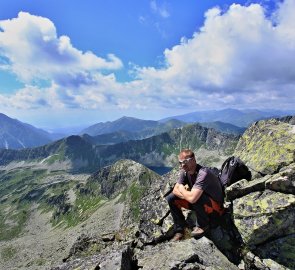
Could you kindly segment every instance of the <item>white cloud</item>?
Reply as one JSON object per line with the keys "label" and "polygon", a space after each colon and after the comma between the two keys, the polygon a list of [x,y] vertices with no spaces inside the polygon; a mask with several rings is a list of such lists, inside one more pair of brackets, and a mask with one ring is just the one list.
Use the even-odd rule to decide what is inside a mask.
{"label": "white cloud", "polygon": [[[0,105],[21,108],[72,108],[108,110],[145,110],[154,113],[165,109],[176,110],[186,108],[186,110],[211,109],[228,107],[249,108],[274,108],[289,109],[294,108],[295,92],[295,24],[292,12],[295,8],[295,0],[288,0],[282,3],[274,15],[266,18],[262,5],[254,4],[246,7],[234,4],[225,12],[215,8],[208,10],[203,27],[190,38],[183,38],[178,45],[164,51],[165,67],[159,69],[152,67],[134,67],[133,73],[137,75],[136,80],[125,83],[118,83],[113,74],[102,75],[100,69],[115,70],[123,65],[115,55],[109,55],[107,59],[100,58],[90,52],[83,53],[72,46],[69,37],[57,37],[55,28],[52,22],[45,18],[38,17],[25,13],[20,13],[18,18],[0,22],[0,54],[10,59],[10,69],[26,82],[27,86],[11,96],[0,95]],[[40,89],[30,85],[31,80],[44,78],[52,81],[51,87]],[[154,8],[158,8],[157,3],[153,1]]]}
{"label": "white cloud", "polygon": [[[203,27],[190,39],[183,38],[180,44],[170,49],[166,49],[164,53],[166,63],[166,67],[162,69],[156,69],[152,67],[138,68],[138,78],[150,86],[154,93],[161,93],[162,101],[167,105],[170,99],[187,101],[194,106],[201,106],[200,99],[204,100],[218,97],[218,102],[220,106],[233,106],[237,103],[241,106],[267,106],[268,92],[272,92],[269,107],[280,102],[289,104],[288,97],[294,100],[295,96],[295,25],[292,12],[295,8],[295,0],[290,0],[283,3],[277,13],[275,22],[266,17],[262,6],[255,4],[246,7],[235,4],[231,5],[228,11],[223,13],[217,8],[213,8],[206,13],[206,19]],[[219,105],[213,101],[208,100],[207,108]],[[248,95],[254,97],[249,100]]]}
{"label": "white cloud", "polygon": [[28,83],[36,78],[52,79],[54,81],[61,77],[65,77],[69,76],[72,78],[76,76],[81,77],[81,74],[89,77],[93,72],[104,69],[111,70],[122,68],[123,64],[119,58],[112,54],[109,54],[106,59],[98,57],[90,51],[86,52],[82,52],[72,46],[70,39],[66,36],[57,36],[55,25],[49,19],[32,15],[25,12],[20,12],[17,18],[9,20],[4,20],[0,21],[0,54],[9,59],[11,71],[15,73],[19,78]]}

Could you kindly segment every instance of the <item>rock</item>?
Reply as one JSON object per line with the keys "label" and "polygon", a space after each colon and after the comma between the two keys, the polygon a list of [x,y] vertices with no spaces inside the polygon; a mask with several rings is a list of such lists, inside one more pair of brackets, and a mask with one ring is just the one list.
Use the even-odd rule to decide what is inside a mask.
{"label": "rock", "polygon": [[241,262],[241,254],[242,240],[239,233],[232,220],[231,214],[227,212],[220,220],[220,225],[216,227],[211,229],[208,237],[212,240],[215,245],[229,260],[237,265]]}
{"label": "rock", "polygon": [[252,180],[253,181],[248,181],[244,179],[237,182],[227,187],[225,191],[227,200],[233,200],[239,198],[256,191],[264,191],[266,188],[271,190],[289,194],[295,194],[295,163],[293,163],[288,166],[283,168],[277,173],[273,175],[267,175],[261,178],[257,178]]}
{"label": "rock", "polygon": [[292,163],[292,164],[286,167],[282,168],[279,173],[273,176],[267,180],[265,184],[267,188],[276,191],[293,194],[295,195],[295,163]]}
{"label": "rock", "polygon": [[295,116],[284,116],[286,117],[276,118],[276,120],[283,122],[288,123],[292,125],[295,125]]}
{"label": "rock", "polygon": [[293,268],[288,268],[282,265],[271,259],[262,259],[263,264],[266,265],[267,269],[274,270],[288,270]]}
{"label": "rock", "polygon": [[289,269],[273,260],[268,258],[266,259],[262,259],[257,256],[251,252],[250,251],[246,253],[244,257],[244,268],[242,269],[249,270],[289,270]]}
{"label": "rock", "polygon": [[177,269],[181,270],[186,269],[226,269],[230,270],[238,269],[235,265],[228,261],[228,260],[215,246],[213,242],[204,237],[197,240],[192,238],[192,239],[176,242],[162,243],[139,252],[136,256],[138,259],[138,268],[145,270],[159,269],[164,270]]}
{"label": "rock", "polygon": [[53,268],[50,270],[70,270],[74,269],[85,270],[91,269],[110,270],[128,270],[137,269],[136,262],[133,258],[133,254],[132,249],[128,246],[122,246],[120,247],[114,248],[110,250],[109,249],[105,250],[98,254],[89,257],[83,258],[78,258],[72,261],[64,263]]}
{"label": "rock", "polygon": [[226,196],[226,200],[230,201],[239,198],[256,191],[264,191],[265,189],[265,182],[272,176],[266,176],[262,178],[258,178],[251,181],[247,181],[246,179],[241,180],[233,184],[226,188],[225,192]]}
{"label": "rock", "polygon": [[65,258],[63,260],[64,262],[78,258],[92,255],[99,252],[107,247],[108,243],[105,243],[108,241],[104,241],[103,238],[99,237],[91,237],[87,235],[83,234],[81,235],[80,235],[72,246],[70,250],[69,255]]}
{"label": "rock", "polygon": [[240,233],[244,243],[250,246],[260,244],[274,237],[281,237],[290,234],[295,233],[295,210],[294,212],[295,204],[295,196],[291,194],[285,194],[268,190],[261,192],[255,192],[238,199],[234,200],[233,205],[234,222]]}
{"label": "rock", "polygon": [[169,186],[170,182],[175,183],[179,172],[173,171],[167,175],[162,179],[154,185],[150,186],[150,190],[145,197],[141,200],[140,205],[140,209],[141,217],[140,222],[139,229],[141,233],[140,237],[142,238],[145,243],[153,243],[160,242],[166,240],[171,236],[169,233],[172,229],[173,223],[168,204],[164,196],[166,194],[170,192],[167,190],[167,186]]}
{"label": "rock", "polygon": [[279,171],[283,167],[288,165],[294,162],[295,154],[294,156],[295,146],[295,137],[294,126],[290,124],[271,119],[271,120],[260,121],[253,124],[246,131],[240,139],[234,153],[235,156],[239,156],[247,165],[257,171],[267,174],[272,174]]}
{"label": "rock", "polygon": [[[275,240],[271,241],[259,246],[255,251],[256,254],[260,257],[266,259],[263,259],[264,263],[270,267],[270,269],[286,269],[283,267],[286,267],[290,269],[295,269],[295,234],[294,234],[279,238]],[[274,267],[275,263],[280,264],[282,268],[276,268]]]}
{"label": "rock", "polygon": [[259,257],[255,255],[250,251],[246,253],[244,257],[245,269],[246,270],[270,270]]}

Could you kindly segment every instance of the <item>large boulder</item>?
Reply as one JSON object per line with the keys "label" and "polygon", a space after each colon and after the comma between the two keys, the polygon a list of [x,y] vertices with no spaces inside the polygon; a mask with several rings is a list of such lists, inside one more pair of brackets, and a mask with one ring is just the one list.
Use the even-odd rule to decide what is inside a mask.
{"label": "large boulder", "polygon": [[138,267],[143,270],[162,269],[160,270],[185,269],[219,269],[238,270],[238,267],[231,263],[215,246],[212,241],[204,237],[198,240],[194,239],[190,239],[178,242],[163,243],[146,249],[136,254],[138,261]]}
{"label": "large boulder", "polygon": [[233,212],[235,225],[238,229],[245,244],[249,246],[260,244],[270,240],[275,237],[277,238],[285,236],[290,234],[295,233],[295,196],[292,194],[286,194],[267,190],[263,192],[254,192],[233,201]]}
{"label": "large boulder", "polygon": [[271,175],[267,175],[263,177],[254,179],[250,181],[244,179],[237,182],[233,184],[226,188],[225,193],[226,191],[226,198],[229,200],[233,200],[244,196],[252,192],[259,191],[263,191],[267,189],[284,193],[291,194],[295,195],[295,163],[293,163],[288,166],[282,168],[278,173]]}
{"label": "large boulder", "polygon": [[292,163],[292,164],[286,167],[282,168],[278,174],[274,175],[268,179],[265,183],[265,187],[272,190],[295,195],[295,163]]}
{"label": "large boulder", "polygon": [[272,174],[279,171],[283,167],[295,162],[295,157],[294,153],[295,149],[295,129],[294,125],[286,123],[273,119],[256,122],[249,127],[240,139],[234,153],[234,155],[238,156],[248,165],[256,171],[258,171],[264,174]]}
{"label": "large boulder", "polygon": [[[295,269],[295,234],[293,234],[288,236],[277,239],[261,245],[255,250],[255,253],[265,261],[265,259],[270,259],[277,262],[282,265],[290,269]],[[268,261],[264,262],[267,264]]]}

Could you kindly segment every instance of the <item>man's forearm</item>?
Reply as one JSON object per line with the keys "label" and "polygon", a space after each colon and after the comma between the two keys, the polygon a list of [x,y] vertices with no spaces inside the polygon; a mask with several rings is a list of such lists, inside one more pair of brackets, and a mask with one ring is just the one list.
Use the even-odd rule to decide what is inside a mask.
{"label": "man's forearm", "polygon": [[182,199],[184,199],[184,197],[182,193],[180,192],[179,187],[180,184],[176,183],[176,184],[172,192],[173,192],[173,194]]}
{"label": "man's forearm", "polygon": [[185,186],[181,185],[179,185],[178,188],[179,193],[181,194],[182,198],[191,203],[195,203],[200,197],[203,192],[202,190],[198,189],[195,188],[190,191],[188,190],[186,190]]}

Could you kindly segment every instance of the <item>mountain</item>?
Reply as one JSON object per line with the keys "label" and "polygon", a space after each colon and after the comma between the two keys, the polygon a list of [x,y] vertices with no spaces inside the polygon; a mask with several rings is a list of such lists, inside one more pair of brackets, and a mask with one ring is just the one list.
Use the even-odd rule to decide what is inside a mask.
{"label": "mountain", "polygon": [[240,135],[244,133],[246,129],[246,128],[236,126],[228,123],[224,123],[219,121],[214,121],[216,122],[206,122],[200,123],[200,125],[208,128],[212,128],[218,131],[225,133]]}
{"label": "mountain", "polygon": [[81,137],[85,140],[95,145],[107,145],[114,144],[122,142],[125,142],[130,140],[134,140],[138,139],[138,136],[134,133],[126,131],[118,131],[116,132],[103,134],[95,136],[91,136],[87,134],[83,134]]}
{"label": "mountain", "polygon": [[218,110],[202,111],[194,112],[182,115],[169,117],[159,121],[164,122],[170,119],[175,119],[186,122],[210,122],[219,121],[232,124],[239,127],[248,127],[252,123],[259,120],[271,118],[280,117],[288,115],[295,113],[295,111],[280,111],[276,110],[272,111],[248,110],[225,109],[223,110]]}
{"label": "mountain", "polygon": [[125,132],[124,136],[126,139],[127,132],[129,133],[130,139],[142,139],[168,131],[174,128],[180,127],[186,124],[186,123],[174,119],[170,119],[164,123],[161,123],[157,121],[149,120],[145,120],[129,117],[123,117],[112,122],[111,121],[99,123],[91,126],[81,131],[80,134],[87,134],[92,136],[96,136],[104,134],[112,134],[116,132]]}
{"label": "mountain", "polygon": [[41,129],[36,128],[30,125],[9,117],[4,114],[0,113],[0,148],[9,149],[19,149],[23,148],[34,147],[47,144],[52,141],[52,135],[45,131]]}
{"label": "mountain", "polygon": [[167,132],[141,140],[129,141],[111,145],[93,145],[89,137],[71,136],[44,146],[37,147],[32,149],[14,150],[0,150],[0,165],[5,166],[12,162],[21,164],[19,166],[24,166],[23,162],[27,164],[31,163],[38,164],[39,167],[46,168],[52,166],[59,166],[63,162],[65,170],[72,171],[86,171],[91,172],[97,169],[110,164],[120,159],[126,158],[134,160],[148,166],[165,166],[174,167],[177,162],[177,155],[180,149],[185,148],[191,148],[195,150],[201,163],[209,165],[214,165],[218,164],[228,155],[232,153],[239,137],[231,134],[226,134],[195,124],[171,130]]}
{"label": "mountain", "polygon": [[[294,186],[295,172],[294,150],[295,146],[294,118],[289,117],[280,121],[274,120],[260,121],[250,126],[240,139],[233,154],[241,156],[246,163],[268,175],[263,177],[253,174],[253,179],[249,181],[244,179],[226,188],[226,213],[220,219],[214,218],[209,232],[200,239],[191,238],[190,231],[197,221],[193,211],[185,211],[186,225],[185,238],[178,242],[169,242],[173,234],[173,220],[164,194],[172,188],[180,172],[176,168],[164,176],[157,175],[144,166],[131,160],[123,159],[97,170],[91,175],[48,170],[37,166],[24,168],[0,168],[0,259],[1,269],[22,269],[33,270],[46,269],[57,270],[80,269],[123,269],[127,270],[140,269],[226,269],[230,270],[247,269],[264,270],[295,269],[295,227],[295,190]],[[222,151],[222,145],[230,142],[215,131],[196,125],[192,125],[166,133],[172,142],[178,140],[177,150],[182,146],[191,146],[198,150],[197,145],[207,146],[207,151]],[[56,152],[58,146],[65,155],[73,155],[77,157],[84,147],[91,147],[76,135],[51,145],[51,152]],[[156,140],[163,139],[163,134],[147,140],[151,149]],[[108,157],[114,154],[109,150]]]}
{"label": "mountain", "polygon": [[143,120],[131,117],[123,117],[121,118],[116,120],[111,122],[112,121],[98,123],[87,128],[81,131],[81,135],[85,133],[89,135],[93,136],[120,131],[136,132],[145,130],[156,127],[159,123],[157,121],[147,120]]}
{"label": "mountain", "polygon": [[[162,133],[167,132],[175,128],[181,127],[188,124],[177,120],[171,119],[164,123],[158,123],[153,127],[147,128],[139,131],[131,132],[124,129],[130,129],[130,126],[121,126],[122,130],[117,131],[110,133],[106,133],[94,136],[91,136],[87,134],[82,134],[82,138],[96,145],[109,145],[118,143],[122,142],[126,142],[130,140],[139,140],[154,136]],[[144,122],[145,120],[139,120]],[[136,119],[136,121],[140,119]]]}

